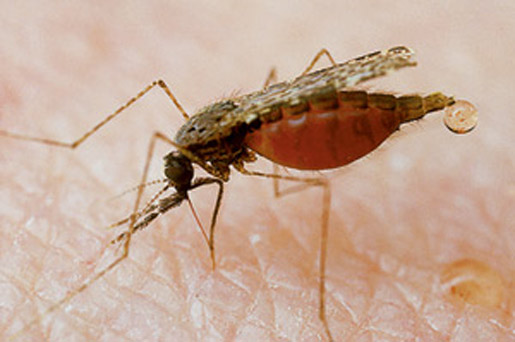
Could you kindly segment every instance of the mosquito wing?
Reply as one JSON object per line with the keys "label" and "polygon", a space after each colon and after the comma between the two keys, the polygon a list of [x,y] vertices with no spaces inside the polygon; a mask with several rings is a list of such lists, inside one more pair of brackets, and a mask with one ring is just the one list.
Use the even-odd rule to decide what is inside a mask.
{"label": "mosquito wing", "polygon": [[298,77],[292,81],[288,81],[275,84],[263,90],[248,94],[233,100],[238,107],[222,120],[234,124],[238,122],[250,122],[263,113],[268,113],[278,107],[295,103],[304,98],[308,98],[331,87],[338,90],[354,86],[365,81],[383,76],[398,69],[416,65],[413,50],[401,46],[371,53],[331,67],[321,69]]}
{"label": "mosquito wing", "polygon": [[211,104],[203,108],[193,116],[180,128],[175,137],[175,142],[182,146],[202,146],[214,140],[220,141],[227,137],[244,125],[250,125],[257,119],[263,122],[275,121],[277,116],[269,115],[282,106],[288,106],[329,90],[338,90],[356,85],[361,82],[386,75],[388,73],[401,68],[416,65],[413,59],[414,53],[407,47],[395,47],[387,50],[374,52],[331,67],[321,69],[299,77],[291,81],[282,82],[270,86],[263,90]]}

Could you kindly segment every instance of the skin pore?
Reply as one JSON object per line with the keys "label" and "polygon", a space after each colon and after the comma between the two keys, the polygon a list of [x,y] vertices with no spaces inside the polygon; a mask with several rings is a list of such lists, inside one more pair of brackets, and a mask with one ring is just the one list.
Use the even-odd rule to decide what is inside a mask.
{"label": "skin pore", "polygon": [[[280,80],[298,75],[321,47],[328,47],[337,61],[402,43],[415,48],[421,66],[380,81],[375,88],[409,93],[442,90],[476,103],[480,110],[480,126],[471,135],[457,136],[445,130],[438,112],[407,128],[367,158],[330,175],[332,196],[327,269],[327,316],[336,341],[384,340],[401,341],[419,338],[423,340],[507,340],[513,337],[513,253],[514,153],[508,148],[515,124],[507,99],[509,72],[502,68],[501,46],[515,47],[490,40],[483,51],[467,50],[483,36],[465,21],[454,33],[465,43],[449,49],[450,42],[422,36],[415,25],[433,17],[413,19],[405,7],[405,25],[414,29],[399,33],[393,17],[387,21],[393,35],[370,40],[382,26],[365,23],[358,40],[348,35],[335,36],[334,21],[342,33],[356,16],[381,13],[358,8],[313,9],[307,4],[297,7],[298,15],[315,15],[322,26],[300,25],[285,9],[239,8],[209,8],[205,14],[189,4],[170,6],[157,2],[148,6],[93,7],[25,8],[3,5],[2,19],[10,28],[1,33],[3,58],[0,98],[0,128],[35,135],[72,141],[153,80],[162,77],[189,112],[240,88],[250,91],[260,87],[271,65],[277,65]],[[212,272],[208,250],[186,204],[171,212],[134,237],[129,258],[108,275],[29,331],[22,340],[215,340],[324,341],[326,337],[318,317],[318,263],[321,190],[314,188],[278,200],[273,197],[271,181],[231,174],[217,227],[217,270]],[[1,184],[0,209],[2,309],[1,341],[6,339],[112,259],[115,247],[102,251],[122,230],[111,231],[103,228],[130,213],[135,193],[110,199],[138,183],[151,133],[157,129],[172,137],[184,120],[160,90],[155,90],[75,152],[4,139],[0,143]],[[481,261],[501,277],[501,299],[490,304],[466,304],[440,283],[447,266],[462,259]],[[215,195],[214,187],[191,194],[194,204],[207,227]],[[171,149],[160,143],[151,168],[151,179],[162,178],[162,156]],[[271,172],[271,164],[262,160],[251,168]],[[500,12],[491,14],[499,22],[512,25]],[[432,13],[430,9],[410,8],[421,13]],[[264,19],[275,23],[263,28]],[[149,197],[160,187],[149,188]],[[486,273],[472,273],[478,280]],[[12,18],[24,18],[24,25]],[[437,19],[444,25],[445,15]],[[495,58],[499,66],[488,63]]]}

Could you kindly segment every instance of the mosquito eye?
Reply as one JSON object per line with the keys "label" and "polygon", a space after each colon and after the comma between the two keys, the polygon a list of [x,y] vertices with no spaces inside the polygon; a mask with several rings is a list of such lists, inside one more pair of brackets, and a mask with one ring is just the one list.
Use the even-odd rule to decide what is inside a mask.
{"label": "mosquito eye", "polygon": [[187,188],[190,184],[193,177],[193,169],[190,160],[183,155],[178,152],[172,152],[164,157],[165,163],[165,168],[164,172],[166,177],[174,183],[176,188]]}

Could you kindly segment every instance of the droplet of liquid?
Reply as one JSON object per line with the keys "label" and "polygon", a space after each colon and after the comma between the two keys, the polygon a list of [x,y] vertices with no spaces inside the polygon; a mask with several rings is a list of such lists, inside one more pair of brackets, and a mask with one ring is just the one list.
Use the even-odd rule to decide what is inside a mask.
{"label": "droplet of liquid", "polygon": [[488,307],[494,307],[499,306],[502,302],[504,297],[505,287],[502,279],[499,273],[488,265],[479,261],[470,259],[463,259],[446,265],[441,274],[441,282],[443,287],[452,297],[460,299],[468,303]]}
{"label": "droplet of liquid", "polygon": [[457,134],[463,134],[469,132],[477,126],[478,118],[478,112],[474,105],[467,101],[463,100],[457,100],[453,105],[446,108],[444,113],[444,117],[443,119],[445,124],[448,129]]}

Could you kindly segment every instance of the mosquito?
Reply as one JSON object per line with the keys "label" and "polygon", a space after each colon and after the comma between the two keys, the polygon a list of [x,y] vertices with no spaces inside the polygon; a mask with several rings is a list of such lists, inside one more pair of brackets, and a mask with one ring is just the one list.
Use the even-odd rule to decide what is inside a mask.
{"label": "mosquito", "polygon": [[[188,115],[163,79],[154,81],[123,105],[73,142],[34,137],[0,130],[2,136],[75,150],[97,131],[154,88],[161,88],[186,120],[173,139],[160,132],[153,132],[131,215],[111,226],[127,224],[128,228],[112,241],[122,245],[121,254],[111,263],[50,307],[38,318],[25,327],[23,331],[40,321],[42,317],[62,306],[87,288],[127,258],[134,233],[145,228],[160,216],[187,201],[190,205],[189,192],[208,185],[216,185],[218,190],[208,232],[204,231],[196,215],[196,219],[208,247],[213,269],[215,268],[215,228],[224,190],[224,183],[229,180],[231,168],[245,175],[273,179],[275,197],[281,197],[293,191],[279,191],[278,180],[298,182],[302,188],[313,186],[320,187],[323,193],[320,227],[321,231],[319,263],[319,317],[329,340],[333,341],[325,309],[325,269],[331,196],[329,182],[322,176],[302,177],[277,173],[277,165],[300,170],[324,170],[342,167],[366,155],[375,149],[404,123],[420,119],[429,112],[441,110],[454,104],[454,98],[437,92],[425,96],[417,95],[398,96],[350,89],[359,83],[386,75],[392,71],[416,65],[413,51],[406,47],[400,46],[375,52],[337,64],[327,49],[320,50],[302,74],[293,80],[276,83],[276,71],[272,69],[262,90],[216,102],[201,109],[192,116]],[[147,180],[148,170],[157,140],[172,145],[173,150],[164,156],[164,186],[141,208],[141,199]],[[257,160],[257,154],[275,163],[273,173],[248,170],[246,165]],[[329,59],[332,66],[313,71],[314,66],[323,55]],[[208,177],[195,177],[194,165],[206,171]]]}

